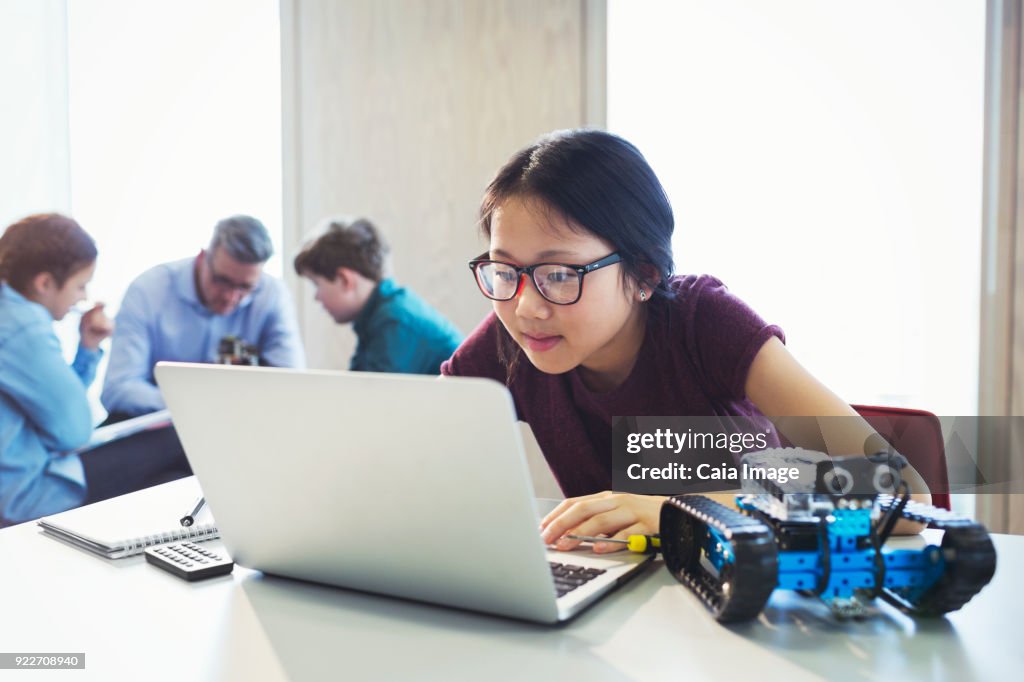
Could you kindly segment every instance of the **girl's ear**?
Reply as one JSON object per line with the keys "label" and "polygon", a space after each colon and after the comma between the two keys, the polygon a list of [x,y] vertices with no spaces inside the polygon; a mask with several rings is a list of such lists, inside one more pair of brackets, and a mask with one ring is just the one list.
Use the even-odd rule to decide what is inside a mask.
{"label": "girl's ear", "polygon": [[643,263],[639,267],[641,277],[636,284],[638,289],[647,290],[646,298],[650,298],[652,290],[656,288],[662,281],[662,276],[657,267],[649,263]]}

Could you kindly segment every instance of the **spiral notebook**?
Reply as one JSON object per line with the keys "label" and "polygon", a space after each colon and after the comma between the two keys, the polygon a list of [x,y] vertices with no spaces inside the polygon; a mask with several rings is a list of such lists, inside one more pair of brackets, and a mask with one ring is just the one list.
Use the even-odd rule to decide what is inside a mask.
{"label": "spiral notebook", "polygon": [[174,541],[202,541],[220,537],[208,507],[204,508],[192,526],[183,528],[178,520],[190,510],[202,492],[194,475],[172,482],[43,518],[37,522],[44,534],[107,558],[113,559],[140,554],[148,547]]}

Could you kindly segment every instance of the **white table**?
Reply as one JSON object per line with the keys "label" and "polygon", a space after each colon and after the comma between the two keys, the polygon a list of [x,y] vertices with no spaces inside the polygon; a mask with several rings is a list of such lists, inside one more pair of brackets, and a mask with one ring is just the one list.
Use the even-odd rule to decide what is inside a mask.
{"label": "white table", "polygon": [[109,562],[41,535],[33,523],[0,530],[1,652],[86,652],[85,671],[0,671],[0,679],[282,680],[345,679],[613,680],[922,679],[980,680],[1017,675],[1024,667],[1024,536],[995,536],[999,564],[993,582],[960,611],[941,619],[916,621],[883,604],[873,618],[859,622],[838,622],[820,602],[778,591],[758,621],[726,627],[715,622],[703,607],[658,564],[566,626],[547,627],[271,577],[237,567],[232,575],[190,584],[146,564],[141,556]]}

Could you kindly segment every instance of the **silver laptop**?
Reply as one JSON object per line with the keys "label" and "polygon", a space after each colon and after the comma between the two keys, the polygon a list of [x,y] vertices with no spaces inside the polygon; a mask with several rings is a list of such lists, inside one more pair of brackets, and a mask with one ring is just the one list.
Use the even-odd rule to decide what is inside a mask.
{"label": "silver laptop", "polygon": [[[237,563],[266,573],[552,624],[571,618],[643,566],[652,557],[621,552],[603,557],[588,551],[558,552],[548,550],[539,538],[537,510],[510,393],[501,384],[485,379],[457,378],[159,363],[154,371],[188,458],[215,516],[226,547]],[[581,567],[567,571],[548,562]]]}

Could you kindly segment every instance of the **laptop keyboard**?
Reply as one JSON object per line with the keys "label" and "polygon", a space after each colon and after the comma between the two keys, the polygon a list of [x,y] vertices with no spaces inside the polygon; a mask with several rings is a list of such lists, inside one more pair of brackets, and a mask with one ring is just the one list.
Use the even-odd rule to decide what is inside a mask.
{"label": "laptop keyboard", "polygon": [[604,569],[592,568],[556,562],[549,562],[554,580],[556,589],[557,597],[561,597],[598,576],[606,572]]}

